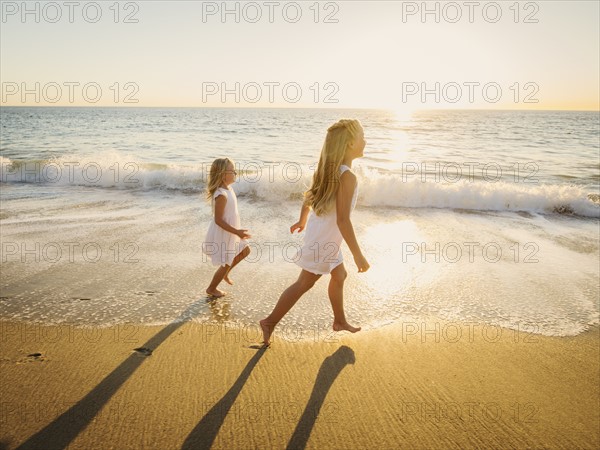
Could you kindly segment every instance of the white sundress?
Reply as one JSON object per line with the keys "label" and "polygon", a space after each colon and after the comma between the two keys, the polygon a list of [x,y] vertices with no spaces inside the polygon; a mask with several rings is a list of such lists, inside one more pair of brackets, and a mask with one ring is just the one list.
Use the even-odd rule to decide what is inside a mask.
{"label": "white sundress", "polygon": [[[314,274],[322,275],[328,274],[339,265],[343,263],[343,258],[341,250],[341,245],[343,238],[337,224],[337,214],[335,205],[331,211],[322,216],[318,216],[312,211],[311,211],[307,224],[302,248],[298,251],[295,263],[303,269]],[[358,186],[356,186],[353,195],[351,207],[351,212],[356,204],[358,193]],[[351,169],[345,165],[340,165],[340,174],[342,174],[347,170]]]}
{"label": "white sundress", "polygon": [[214,217],[214,202],[217,197],[223,194],[227,199],[223,218],[226,223],[237,229],[241,228],[240,219],[237,204],[237,198],[235,192],[230,188],[227,189],[219,187],[213,195],[212,207],[213,217],[210,223],[202,248],[203,253],[210,257],[213,265],[231,265],[234,259],[249,243],[245,240],[240,238],[236,235],[227,231],[216,224]]}

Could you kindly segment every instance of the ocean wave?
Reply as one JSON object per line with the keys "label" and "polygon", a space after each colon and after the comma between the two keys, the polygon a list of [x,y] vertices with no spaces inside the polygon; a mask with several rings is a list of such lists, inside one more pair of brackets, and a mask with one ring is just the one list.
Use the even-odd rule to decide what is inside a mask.
{"label": "ocean wave", "polygon": [[[550,214],[555,213],[600,218],[600,195],[594,188],[569,184],[519,183],[497,180],[493,182],[480,179],[460,179],[455,182],[423,180],[419,175],[402,173],[383,173],[375,169],[359,166],[354,168],[359,184],[359,206],[368,207],[446,208],[451,209],[493,211],[524,211],[532,213]],[[205,188],[210,162],[191,165],[149,162],[119,154],[106,153],[100,156],[67,156],[45,159],[13,160],[0,156],[1,178],[2,183],[36,183],[124,189],[169,190],[201,194]],[[253,163],[238,165],[238,181],[232,186],[239,196],[277,203],[286,200],[298,200],[309,185],[313,174],[314,167],[292,163]]]}

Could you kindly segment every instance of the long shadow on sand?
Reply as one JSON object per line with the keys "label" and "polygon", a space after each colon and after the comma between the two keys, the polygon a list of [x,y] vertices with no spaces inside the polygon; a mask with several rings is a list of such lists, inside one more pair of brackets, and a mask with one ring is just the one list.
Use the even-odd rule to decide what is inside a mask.
{"label": "long shadow on sand", "polygon": [[190,450],[210,449],[227,415],[250,375],[252,371],[260,359],[264,354],[266,347],[262,347],[257,352],[249,361],[236,381],[228,391],[204,416],[189,434],[183,444],[181,449]]}
{"label": "long shadow on sand", "polygon": [[[96,387],[70,408],[48,425],[27,439],[18,449],[65,449],[86,427],[122,385],[143,363],[145,359],[133,353],[99,383]],[[187,321],[199,313],[202,308],[206,306],[207,299],[203,298],[194,302],[180,314],[180,316],[147,341],[143,346],[154,350]]]}
{"label": "long shadow on sand", "polygon": [[[288,444],[287,449],[304,449],[329,390],[337,377],[346,365],[355,363],[355,356],[353,350],[346,346],[342,346],[335,352],[324,360],[319,370],[309,399],[302,415]],[[185,450],[206,450],[210,449],[226,417],[254,368],[264,354],[265,348],[262,348],[252,357],[228,392],[209,410],[189,434],[181,448]]]}
{"label": "long shadow on sand", "polygon": [[335,352],[324,360],[319,370],[309,399],[302,415],[286,448],[290,450],[304,449],[307,443],[321,408],[324,402],[328,392],[337,377],[347,364],[355,364],[355,355],[352,349],[346,346],[342,346]]}

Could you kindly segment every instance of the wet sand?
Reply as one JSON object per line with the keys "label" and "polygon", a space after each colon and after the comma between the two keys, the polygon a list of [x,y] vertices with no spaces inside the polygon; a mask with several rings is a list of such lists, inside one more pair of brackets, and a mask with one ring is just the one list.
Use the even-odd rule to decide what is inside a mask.
{"label": "wet sand", "polygon": [[276,329],[272,346],[266,350],[254,348],[259,339],[258,327],[226,329],[218,325],[184,322],[163,326],[124,325],[107,328],[85,329],[69,326],[47,326],[1,321],[0,380],[2,391],[0,426],[0,448],[69,448],[160,449],[200,448],[231,449],[264,448],[362,449],[367,448],[599,448],[600,442],[600,344],[598,326],[576,337],[549,337],[482,325],[435,322],[398,322],[373,331],[322,334],[302,343],[281,340]]}

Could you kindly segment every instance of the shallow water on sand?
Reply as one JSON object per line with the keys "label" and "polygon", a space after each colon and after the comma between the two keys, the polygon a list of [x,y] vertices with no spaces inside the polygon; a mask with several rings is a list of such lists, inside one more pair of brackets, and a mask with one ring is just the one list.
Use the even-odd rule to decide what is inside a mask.
{"label": "shallow water on sand", "polygon": [[[359,275],[346,246],[342,247],[347,271],[345,302],[348,321],[368,329],[396,320],[415,321],[431,317],[500,325],[548,335],[575,335],[598,322],[599,271],[598,118],[595,113],[437,111],[402,118],[385,111],[172,109],[152,108],[123,110],[107,108],[2,108],[1,183],[2,274],[0,278],[0,318],[103,326],[118,323],[162,324],[181,319],[244,326],[255,323],[270,312],[282,292],[300,273],[292,258],[303,237],[289,234],[289,226],[298,219],[300,195],[312,177],[326,126],[340,117],[358,117],[366,128],[367,149],[353,167],[359,181],[359,200],[352,218],[359,241],[372,269]],[[210,218],[210,208],[202,198],[208,164],[216,156],[234,157],[240,174],[235,185],[243,227],[252,231],[252,254],[231,273],[236,285],[221,287],[230,293],[218,301],[206,302],[204,292],[214,271],[200,249]],[[330,328],[332,320],[325,275],[295,306],[281,324],[299,332]]]}

